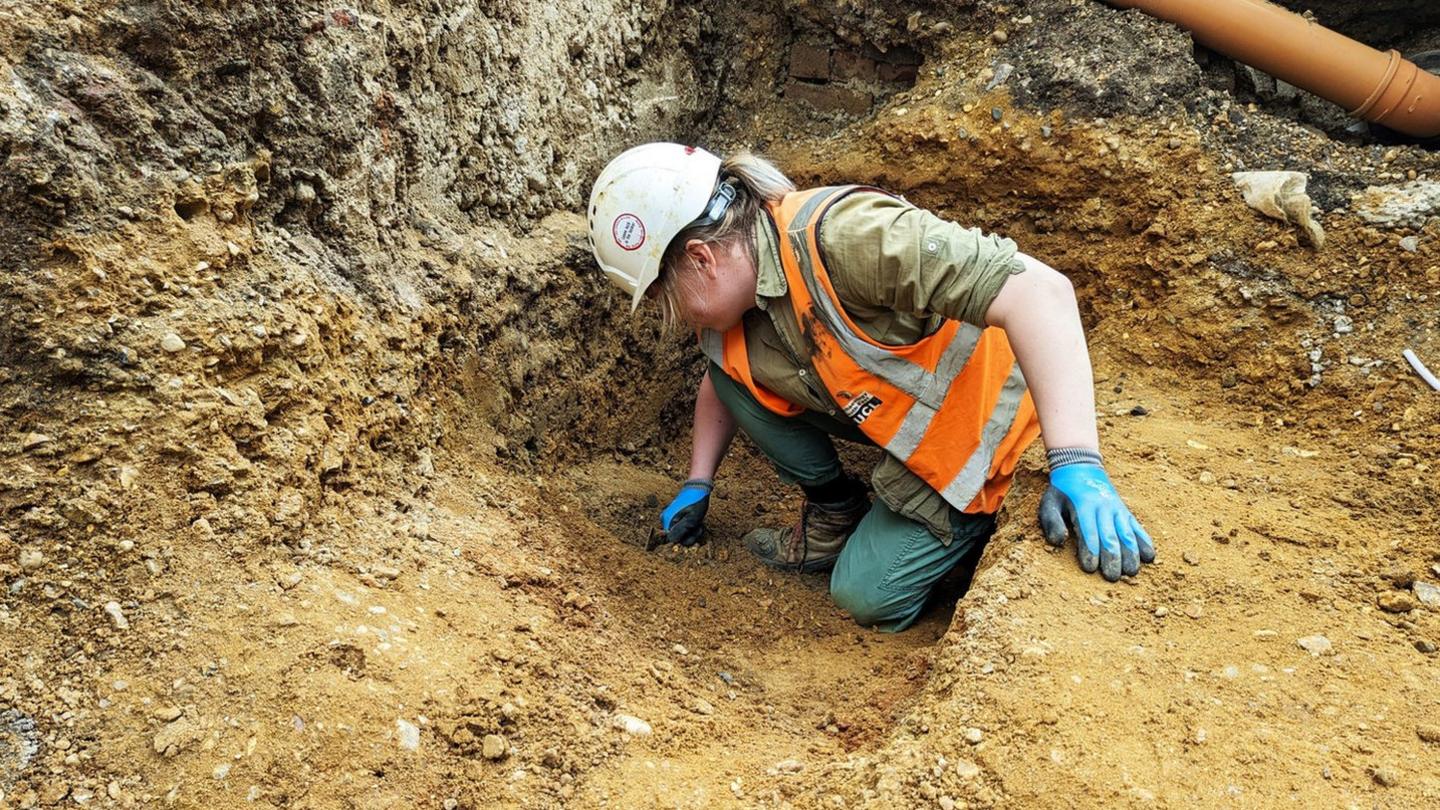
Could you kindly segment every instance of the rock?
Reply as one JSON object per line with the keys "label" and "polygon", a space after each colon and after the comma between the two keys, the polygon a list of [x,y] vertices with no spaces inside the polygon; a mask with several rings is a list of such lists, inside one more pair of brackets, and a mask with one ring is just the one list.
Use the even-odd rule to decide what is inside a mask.
{"label": "rock", "polygon": [[1412,590],[1416,598],[1420,603],[1433,608],[1440,608],[1440,586],[1424,581],[1415,581],[1412,586]]}
{"label": "rock", "polygon": [[1163,618],[1168,615],[1169,611],[1168,607],[1164,606],[1160,606],[1155,608],[1153,615],[1158,618]]}
{"label": "rock", "polygon": [[229,774],[232,767],[230,763],[221,763],[212,770],[212,778],[218,781],[226,778]]}
{"label": "rock", "polygon": [[1337,334],[1348,334],[1353,333],[1354,329],[1353,321],[1349,316],[1341,315],[1334,318],[1332,325],[1333,331]]}
{"label": "rock", "polygon": [[26,547],[20,550],[17,556],[17,561],[19,566],[23,572],[29,573],[39,569],[43,564],[45,560],[45,556],[39,549]]}
{"label": "rock", "polygon": [[177,719],[182,716],[183,712],[180,708],[173,706],[165,706],[156,709],[152,714],[152,716],[164,722],[169,722]]}
{"label": "rock", "polygon": [[402,718],[397,718],[395,722],[398,743],[403,750],[412,751],[418,751],[420,743],[420,731],[417,726]]}
{"label": "rock", "polygon": [[1332,643],[1325,635],[1313,635],[1299,638],[1296,643],[1302,648],[1308,651],[1313,656],[1320,656],[1332,653]]}
{"label": "rock", "polygon": [[778,774],[791,774],[798,773],[803,770],[804,766],[799,760],[792,758],[788,758],[777,763],[770,769],[771,773]]}
{"label": "rock", "polygon": [[109,601],[103,606],[104,612],[108,615],[116,629],[121,630],[128,630],[130,626],[128,620],[122,612],[120,604],[115,601]]}
{"label": "rock", "polygon": [[483,738],[482,747],[482,754],[486,759],[493,760],[498,760],[506,756],[508,749],[508,745],[506,739],[502,736],[495,734],[488,734]]}
{"label": "rock", "polygon": [[1188,564],[1194,566],[1198,566],[1200,563],[1200,559],[1196,553],[1187,551],[1182,554],[1183,561]]}
{"label": "rock", "polygon": [[29,451],[50,443],[53,441],[52,437],[38,432],[30,432],[25,435],[22,440],[21,447],[23,451]]}
{"label": "rock", "polygon": [[690,704],[690,709],[698,714],[708,716],[713,715],[715,710],[712,704],[702,698],[697,697],[692,700]]}
{"label": "rock", "polygon": [[1203,605],[1199,603],[1192,603],[1183,608],[1183,613],[1190,618],[1197,620],[1203,617],[1204,613]]}
{"label": "rock", "polygon": [[1417,237],[1412,235],[1402,238],[1399,242],[1399,247],[1403,250],[1407,252],[1413,253],[1417,252],[1419,241]]}
{"label": "rock", "polygon": [[1440,743],[1440,725],[1421,725],[1416,728],[1417,736],[1423,741],[1433,743]]}
{"label": "rock", "polygon": [[1420,180],[1399,185],[1371,186],[1353,196],[1351,200],[1352,211],[1367,222],[1383,227],[1421,229],[1429,218],[1440,211],[1440,182],[1429,180]]}
{"label": "rock", "polygon": [[1376,602],[1381,609],[1392,613],[1406,613],[1415,609],[1416,603],[1410,595],[1400,591],[1388,591],[1377,595]]}
{"label": "rock", "polygon": [[623,732],[636,736],[649,736],[652,732],[651,725],[639,718],[628,714],[616,714],[612,720],[612,725]]}
{"label": "rock", "polygon": [[1142,405],[1135,405],[1130,409],[1129,414],[1133,416],[1141,417],[1149,415],[1149,409]]}
{"label": "rock", "polygon": [[954,768],[957,775],[962,779],[968,780],[977,777],[981,772],[980,767],[972,761],[965,759],[961,759],[956,761]]}
{"label": "rock", "polygon": [[174,757],[182,751],[200,740],[203,735],[203,728],[196,722],[188,718],[181,717],[163,726],[155,735],[152,742],[154,751],[164,757]]}
{"label": "rock", "polygon": [[179,352],[186,348],[186,342],[176,334],[172,332],[165,335],[160,342],[161,349],[168,353],[174,353]]}
{"label": "rock", "polygon": [[1377,766],[1371,769],[1372,779],[1378,784],[1385,787],[1392,787],[1398,784],[1400,780],[1400,774],[1395,768],[1388,766]]}
{"label": "rock", "polygon": [[1385,570],[1381,574],[1381,579],[1390,584],[1396,588],[1403,589],[1410,588],[1415,581],[1415,577],[1408,568],[1397,566]]}
{"label": "rock", "polygon": [[1211,472],[1207,470],[1204,470],[1199,473],[1197,480],[1202,484],[1207,485],[1213,485],[1217,480],[1215,475]]}
{"label": "rock", "polygon": [[71,792],[71,787],[68,783],[61,781],[57,781],[46,784],[40,791],[39,797],[42,804],[49,805],[56,805],[63,801]]}
{"label": "rock", "polygon": [[978,745],[983,739],[983,732],[980,728],[971,727],[966,729],[963,736],[966,742],[972,745]]}
{"label": "rock", "polygon": [[1419,653],[1432,654],[1436,652],[1437,648],[1433,642],[1425,639],[1418,639],[1414,641],[1414,646]]}

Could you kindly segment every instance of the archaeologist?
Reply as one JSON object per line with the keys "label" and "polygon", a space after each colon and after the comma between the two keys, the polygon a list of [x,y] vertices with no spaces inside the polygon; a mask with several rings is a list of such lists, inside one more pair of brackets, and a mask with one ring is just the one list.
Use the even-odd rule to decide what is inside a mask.
{"label": "archaeologist", "polygon": [[[751,530],[743,543],[766,564],[801,571],[830,571],[830,594],[860,624],[901,631],[917,620],[935,584],[953,569],[967,579],[988,540],[1020,455],[1038,434],[1044,437],[1051,477],[1038,515],[1046,540],[1059,546],[1074,529],[1080,566],[1113,581],[1154,560],[1154,545],[1113,487],[1101,463],[1091,367],[1072,287],[1065,277],[1004,239],[961,227],[877,189],[842,186],[799,191],[773,164],[744,152],[723,160],[700,148],[653,142],[628,150],[608,163],[593,187],[588,210],[592,249],[603,272],[630,296],[632,312],[646,296],[658,302],[665,325],[694,327],[710,363],[697,388],[689,478],[659,516],[668,543],[699,543],[716,472],[738,427],[769,458],[783,481],[800,485],[807,499],[795,526]],[[870,478],[877,499],[843,469],[831,437],[878,445],[886,451]]]}

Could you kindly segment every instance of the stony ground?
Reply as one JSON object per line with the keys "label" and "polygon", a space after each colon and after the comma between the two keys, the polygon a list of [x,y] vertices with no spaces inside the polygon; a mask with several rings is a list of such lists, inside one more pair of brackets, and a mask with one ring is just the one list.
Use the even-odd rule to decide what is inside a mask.
{"label": "stony ground", "polygon": [[[1343,129],[1318,101],[1280,97],[1160,23],[1091,3],[1036,1],[876,8],[813,2],[773,9],[661,3],[337,7],[256,3],[234,13],[153,3],[0,5],[0,212],[0,404],[9,425],[0,449],[0,806],[364,807],[609,806],[1428,806],[1440,802],[1440,548],[1435,505],[1440,402],[1400,358],[1406,347],[1439,368],[1436,161],[1429,150]],[[631,321],[590,265],[578,209],[587,178],[620,143],[692,135],[716,146],[760,145],[803,183],[873,182],[965,223],[1006,233],[1075,281],[1095,353],[1103,443],[1118,485],[1157,540],[1161,559],[1136,579],[1108,585],[1040,542],[1031,518],[1043,477],[1030,456],[972,591],[893,638],[859,629],[829,603],[823,578],[778,575],[748,560],[737,538],[755,524],[788,522],[799,503],[742,443],[723,471],[706,547],[644,552],[648,527],[686,465],[688,396],[698,366],[685,341],[660,339],[652,315]],[[1302,170],[1327,236],[1321,250],[1241,202],[1231,171]],[[1428,29],[1386,34],[1379,14],[1338,21],[1418,44]],[[874,457],[846,451],[857,472]]]}

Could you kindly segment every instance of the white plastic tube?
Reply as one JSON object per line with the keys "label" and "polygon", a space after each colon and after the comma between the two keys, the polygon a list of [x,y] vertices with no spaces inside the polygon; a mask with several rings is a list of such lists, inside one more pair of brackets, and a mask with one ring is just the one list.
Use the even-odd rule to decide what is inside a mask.
{"label": "white plastic tube", "polygon": [[1413,351],[1407,348],[1402,352],[1403,356],[1418,375],[1434,390],[1440,391],[1440,380],[1424,365]]}

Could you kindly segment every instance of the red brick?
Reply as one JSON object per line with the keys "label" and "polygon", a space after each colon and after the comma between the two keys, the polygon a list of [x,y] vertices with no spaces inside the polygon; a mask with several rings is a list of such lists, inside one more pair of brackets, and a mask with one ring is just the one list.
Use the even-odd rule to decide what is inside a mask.
{"label": "red brick", "polygon": [[797,79],[826,80],[830,79],[830,50],[801,43],[796,43],[791,46],[789,69],[790,76]]}
{"label": "red brick", "polygon": [[833,53],[833,76],[838,79],[858,79],[864,81],[872,81],[876,75],[876,65],[875,61],[862,55],[845,51],[838,50]]}
{"label": "red brick", "polygon": [[792,81],[785,87],[785,97],[789,100],[803,102],[822,112],[842,112],[852,115],[863,115],[870,110],[873,100],[870,94],[833,84],[815,85]]}

